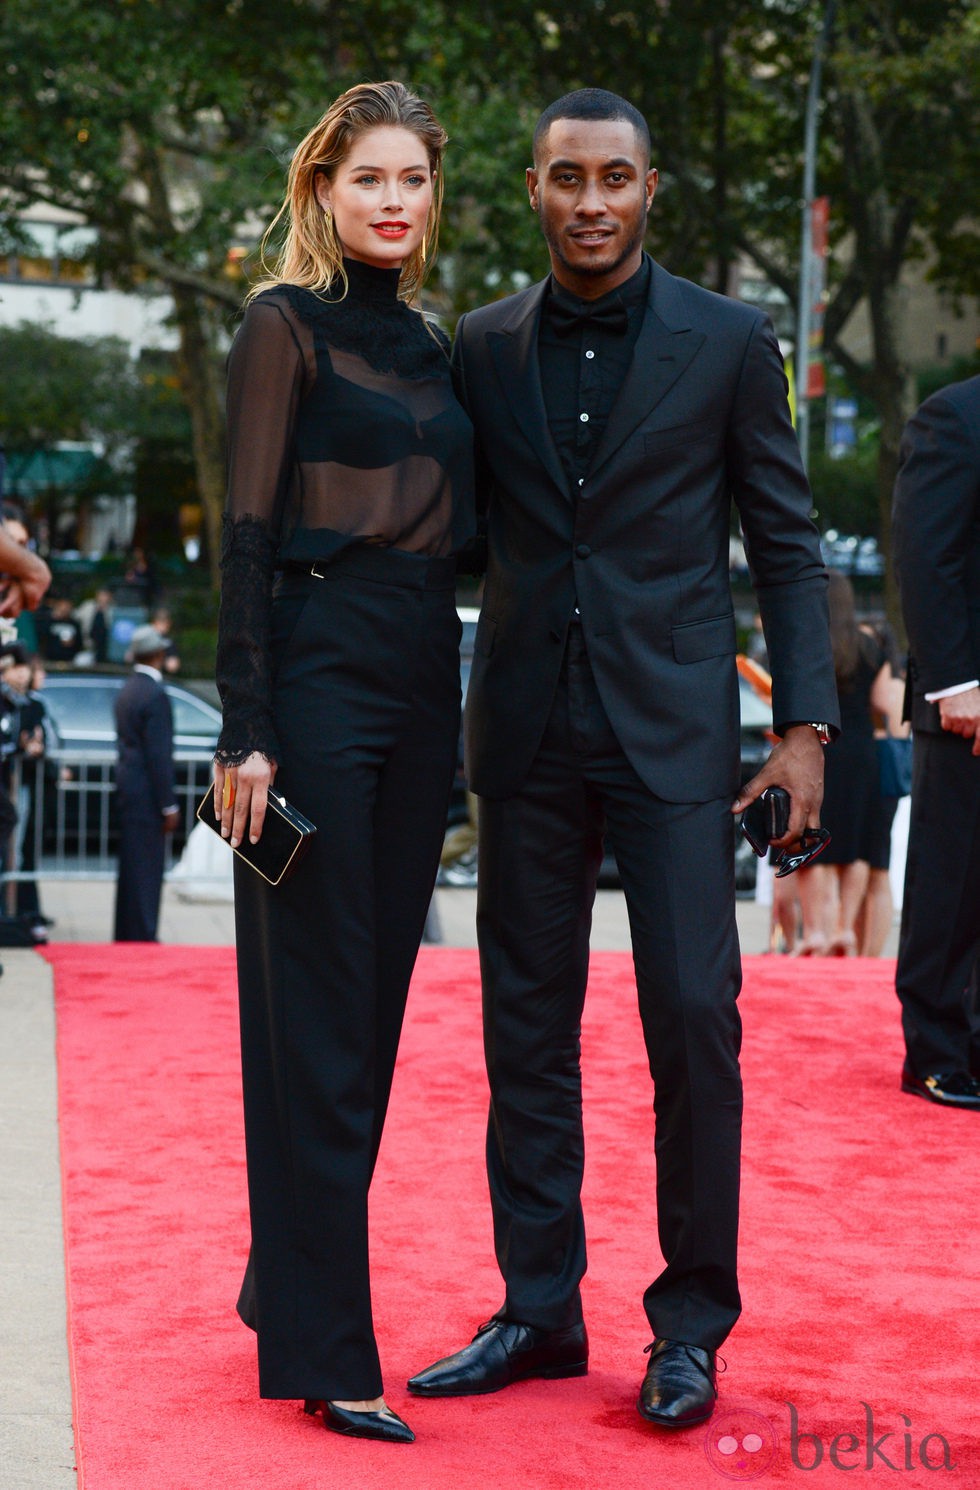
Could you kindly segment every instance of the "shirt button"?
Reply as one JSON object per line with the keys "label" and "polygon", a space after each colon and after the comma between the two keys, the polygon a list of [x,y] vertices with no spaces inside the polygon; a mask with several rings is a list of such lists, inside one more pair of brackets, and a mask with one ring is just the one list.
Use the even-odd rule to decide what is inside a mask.
{"label": "shirt button", "polygon": [[585,357],[591,361],[595,356],[595,352],[591,349],[585,351]]}
{"label": "shirt button", "polygon": [[576,556],[582,559],[586,559],[591,555],[592,549],[586,544],[580,544],[575,548]]}
{"label": "shirt button", "polygon": [[586,423],[589,421],[589,417],[588,413],[584,412],[579,414],[580,422]]}

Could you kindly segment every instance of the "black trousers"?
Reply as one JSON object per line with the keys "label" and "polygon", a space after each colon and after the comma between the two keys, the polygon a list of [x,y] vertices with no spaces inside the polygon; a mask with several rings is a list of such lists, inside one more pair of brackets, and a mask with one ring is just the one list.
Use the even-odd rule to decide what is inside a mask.
{"label": "black trousers", "polygon": [[381,1394],[382,1382],[372,1320],[368,1262],[368,1191],[380,1142],[406,1000],[437,869],[457,751],[460,687],[453,563],[386,550],[357,549],[343,554],[318,577],[286,575],[273,607],[274,713],[282,754],[275,786],[319,827],[314,844],[292,879],[274,888],[236,860],[236,924],[252,1251],[238,1310],[257,1331],[261,1395],[274,1398],[362,1399]]}
{"label": "black trousers", "polygon": [[910,825],[896,981],[909,1064],[917,1075],[973,1071],[980,1074],[980,759],[972,755],[970,742],[954,735],[919,731],[915,737]]}
{"label": "black trousers", "polygon": [[[740,1312],[736,1270],[742,1093],[738,1061],[740,964],[735,919],[733,823],[729,800],[679,805],[659,800],[644,786],[618,745],[593,679],[580,628],[573,625],[559,688],[541,746],[521,794],[501,801],[481,799],[478,919],[491,1102],[487,1150],[497,1258],[507,1286],[502,1316],[547,1329],[559,1329],[581,1317],[579,1283],[586,1269],[585,1231],[580,1197],[583,1163],[579,1030],[586,987],[590,925],[604,829],[616,854],[629,912],[640,1013],[655,1092],[658,1226],[666,1268],[646,1291],[644,1302],[653,1333],[711,1349],[722,1342]],[[622,1185],[631,1188],[629,1154],[623,1154]]]}
{"label": "black trousers", "polygon": [[[35,846],[36,827],[38,810],[38,799],[43,789],[43,767],[31,760],[23,764],[24,783],[21,789],[20,807],[23,817],[23,829],[18,835],[20,842],[19,870],[32,873],[37,869]],[[42,917],[37,880],[18,880],[16,892],[16,915],[36,923]]]}
{"label": "black trousers", "polygon": [[140,790],[140,784],[120,781],[116,784],[119,828],[119,856],[114,919],[114,940],[148,942],[157,940],[158,921],[165,862],[165,840],[162,817],[149,792]]}

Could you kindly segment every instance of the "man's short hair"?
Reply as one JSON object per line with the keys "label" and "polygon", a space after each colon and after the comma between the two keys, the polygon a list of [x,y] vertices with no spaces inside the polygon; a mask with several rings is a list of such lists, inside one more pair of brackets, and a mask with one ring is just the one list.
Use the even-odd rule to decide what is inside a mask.
{"label": "man's short hair", "polygon": [[651,150],[651,139],[648,124],[638,109],[624,98],[609,91],[597,88],[584,88],[566,94],[548,106],[539,117],[533,133],[533,156],[536,164],[540,148],[553,122],[560,119],[599,121],[621,121],[631,124],[648,158]]}

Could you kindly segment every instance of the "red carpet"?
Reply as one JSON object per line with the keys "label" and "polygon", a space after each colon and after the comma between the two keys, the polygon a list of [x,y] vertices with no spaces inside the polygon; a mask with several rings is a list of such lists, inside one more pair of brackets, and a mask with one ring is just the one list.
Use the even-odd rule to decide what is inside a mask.
{"label": "red carpet", "polygon": [[639,1300],[659,1264],[653,1205],[652,1121],[629,958],[622,954],[595,955],[584,1036],[587,1081],[589,1274],[584,1285],[593,1367],[585,1380],[522,1384],[496,1396],[459,1402],[408,1400],[405,1377],[464,1340],[500,1301],[482,1166],[485,1102],[475,953],[429,949],[420,958],[373,1203],[376,1319],[390,1403],[409,1417],[419,1441],[405,1448],[341,1441],[293,1404],[258,1401],[253,1340],[232,1309],[247,1247],[233,958],[227,950],[55,946],[48,954],[55,971],[75,1422],[81,1490],[478,1490],[688,1490],[755,1478],[760,1485],[837,1485],[849,1470],[858,1484],[980,1486],[978,1118],[899,1093],[900,1041],[890,962],[797,963],[747,958],[744,996],[746,1113],[742,1248],[743,1316],[727,1345],[719,1408],[709,1427],[671,1436],[644,1425],[633,1409],[649,1334]]}

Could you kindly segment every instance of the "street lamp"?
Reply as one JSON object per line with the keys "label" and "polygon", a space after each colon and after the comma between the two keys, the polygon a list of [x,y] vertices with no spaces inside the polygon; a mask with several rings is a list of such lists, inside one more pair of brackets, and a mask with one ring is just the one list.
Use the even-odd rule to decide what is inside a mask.
{"label": "street lamp", "polygon": [[804,467],[808,467],[809,449],[809,408],[808,393],[810,332],[812,307],[813,257],[813,217],[816,169],[817,115],[820,93],[823,58],[827,47],[836,11],[836,0],[827,0],[821,30],[816,42],[812,60],[806,104],[802,220],[795,364],[797,431]]}

